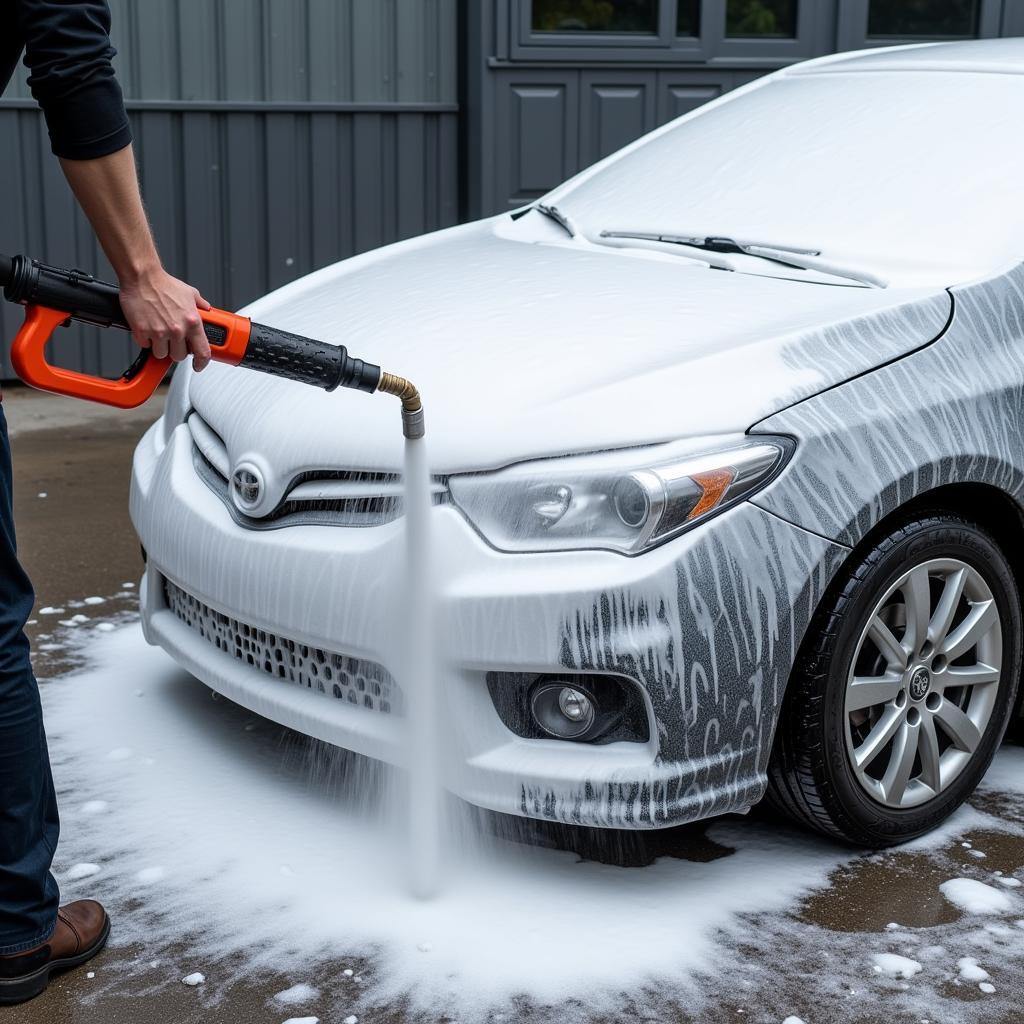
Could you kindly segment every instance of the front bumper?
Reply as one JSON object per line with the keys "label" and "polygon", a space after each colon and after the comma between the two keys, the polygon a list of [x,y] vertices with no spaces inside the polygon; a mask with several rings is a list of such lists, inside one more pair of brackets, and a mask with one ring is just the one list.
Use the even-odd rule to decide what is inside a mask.
{"label": "front bumper", "polygon": [[[747,808],[761,798],[777,713],[797,646],[819,595],[846,550],[746,503],[687,535],[635,559],[598,551],[509,555],[489,548],[453,507],[433,509],[434,560],[440,589],[436,646],[443,656],[441,690],[446,786],[465,801],[501,812],[604,827],[660,827]],[[262,631],[379,665],[402,685],[401,602],[404,562],[402,521],[365,529],[309,525],[259,532],[241,528],[195,472],[189,428],[179,426],[164,443],[162,423],[147,432],[135,454],[131,498],[132,519],[150,558],[141,594],[144,634],[214,690],[265,717],[338,746],[393,763],[402,763],[405,746],[401,714],[381,712],[289,683],[212,645],[168,607],[165,579],[218,612]],[[650,742],[594,746],[518,738],[502,724],[487,692],[487,672],[556,673],[617,672],[643,687],[650,721]]]}

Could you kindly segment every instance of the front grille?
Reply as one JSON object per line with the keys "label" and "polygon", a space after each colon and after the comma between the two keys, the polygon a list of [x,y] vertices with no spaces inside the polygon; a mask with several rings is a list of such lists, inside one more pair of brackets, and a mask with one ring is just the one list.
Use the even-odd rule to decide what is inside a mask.
{"label": "front grille", "polygon": [[384,713],[401,713],[401,694],[397,684],[385,668],[373,662],[313,647],[245,623],[215,610],[166,578],[164,587],[167,606],[179,620],[217,649],[271,676],[368,710]]}
{"label": "front grille", "polygon": [[[395,473],[334,469],[307,471],[291,480],[280,503],[267,515],[257,518],[240,511],[232,500],[229,485],[229,456],[223,441],[197,412],[193,411],[187,420],[193,439],[193,460],[198,475],[225,504],[233,517],[239,524],[251,529],[272,529],[300,525],[318,525],[352,527],[372,527],[392,522],[403,514],[402,477]],[[447,501],[447,487],[443,478],[433,478],[431,499],[436,506]]]}

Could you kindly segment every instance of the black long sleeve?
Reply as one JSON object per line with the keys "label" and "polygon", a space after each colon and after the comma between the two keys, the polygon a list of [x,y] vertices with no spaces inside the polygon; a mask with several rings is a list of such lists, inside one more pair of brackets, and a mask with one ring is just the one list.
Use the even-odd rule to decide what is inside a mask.
{"label": "black long sleeve", "polygon": [[5,87],[23,49],[29,73],[28,84],[45,115],[53,152],[60,157],[81,160],[98,158],[120,150],[132,141],[122,95],[111,62],[115,52],[109,40],[110,12],[105,0],[4,0],[0,12],[0,87]]}

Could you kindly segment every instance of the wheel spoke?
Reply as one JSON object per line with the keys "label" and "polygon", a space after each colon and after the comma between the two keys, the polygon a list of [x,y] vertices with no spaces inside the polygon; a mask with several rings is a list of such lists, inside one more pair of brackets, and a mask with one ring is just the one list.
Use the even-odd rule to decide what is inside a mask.
{"label": "wheel spoke", "polygon": [[872,619],[868,630],[868,634],[889,666],[905,670],[909,661],[909,655],[882,619],[875,615]]}
{"label": "wheel spoke", "polygon": [[902,800],[914,765],[918,747],[919,725],[913,726],[903,720],[895,736],[889,764],[881,781],[881,787],[887,801],[898,805]]}
{"label": "wheel spoke", "polygon": [[975,602],[965,619],[953,631],[949,633],[940,649],[942,654],[951,662],[974,647],[997,621],[997,612],[994,600],[990,600]]}
{"label": "wheel spoke", "polygon": [[964,567],[949,574],[946,578],[942,593],[937,604],[929,626],[928,638],[936,648],[940,647],[945,640],[949,631],[967,581],[967,571]]}
{"label": "wheel spoke", "polygon": [[921,763],[921,773],[919,778],[922,783],[928,786],[937,794],[940,790],[940,755],[936,730],[932,715],[925,713],[922,717],[919,728],[918,743],[918,752]]}
{"label": "wheel spoke", "polygon": [[947,668],[940,678],[944,687],[977,686],[998,682],[1001,674],[1000,670],[984,663],[979,663],[967,666],[955,666]]}
{"label": "wheel spoke", "polygon": [[901,588],[905,603],[907,624],[903,645],[911,654],[919,652],[927,638],[931,609],[929,574],[926,566],[918,566],[910,574]]}
{"label": "wheel spoke", "polygon": [[847,688],[846,699],[846,712],[850,713],[872,707],[879,704],[886,704],[895,699],[902,686],[902,676],[895,673],[889,673],[883,676],[871,677],[855,677]]}
{"label": "wheel spoke", "polygon": [[894,705],[889,705],[869,732],[865,739],[853,752],[854,760],[857,768],[863,770],[867,768],[896,733],[905,718],[904,710],[898,709]]}
{"label": "wheel spoke", "polygon": [[981,735],[976,725],[960,708],[950,701],[944,700],[935,713],[935,717],[958,749],[968,753],[973,753],[980,741]]}

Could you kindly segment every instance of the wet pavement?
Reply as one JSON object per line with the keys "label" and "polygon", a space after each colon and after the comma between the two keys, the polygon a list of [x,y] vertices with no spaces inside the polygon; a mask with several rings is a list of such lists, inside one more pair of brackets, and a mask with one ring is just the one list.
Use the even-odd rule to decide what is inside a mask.
{"label": "wet pavement", "polygon": [[[535,1003],[526,994],[489,1021],[635,1020],[709,1024],[744,1021],[780,1024],[792,1013],[808,1024],[958,1024],[977,1021],[994,1024],[1024,1021],[1024,919],[1024,911],[996,920],[971,919],[940,894],[939,885],[953,877],[972,877],[995,883],[1000,875],[1024,877],[1024,792],[988,785],[971,804],[990,824],[970,823],[926,847],[853,856],[841,851],[829,882],[781,912],[751,915],[737,932],[721,938],[724,977],[713,972],[696,979],[702,995],[700,1010],[660,990],[654,978],[623,992],[619,1010],[593,1012],[577,1001],[563,1008]],[[160,400],[127,415],[18,391],[8,391],[4,401],[15,454],[15,499],[21,557],[36,583],[38,600],[30,631],[36,650],[36,670],[43,683],[88,659],[88,630],[133,617],[141,559],[127,513],[128,476],[133,444],[159,412]],[[108,950],[87,967],[55,980],[46,994],[29,1005],[0,1010],[0,1021],[16,1024],[247,1024],[317,1014],[323,1024],[341,1024],[348,1012],[337,995],[347,982],[331,975],[316,978],[323,995],[308,1005],[290,1008],[274,1004],[271,996],[297,981],[288,970],[263,969],[253,978],[231,957],[202,964],[206,974],[227,980],[199,991],[181,985],[178,963],[187,957],[190,941],[162,938],[151,948],[142,944]],[[615,855],[634,865],[665,856],[703,865],[733,855],[730,836],[767,828],[804,845],[803,834],[756,814],[731,820],[724,831],[703,825],[645,839],[622,836]],[[869,969],[851,975],[851,961],[878,952],[902,952],[924,966],[922,974],[908,979]],[[454,1020],[458,1014],[411,1013],[400,1003],[374,1005],[372,999],[360,1006],[359,1024],[417,1019]],[[595,856],[585,834],[540,830],[531,837],[539,844],[567,846],[585,858]],[[963,956],[976,956],[993,976],[995,995],[956,975],[956,962]],[[224,721],[241,721],[242,711],[217,705]],[[374,965],[351,956],[347,962],[370,976]],[[130,900],[118,913],[133,913]]]}
{"label": "wet pavement", "polygon": [[[59,621],[80,612],[84,597],[103,596],[106,615],[133,612],[137,603],[134,595],[114,596],[124,591],[124,582],[135,584],[142,572],[141,550],[128,516],[128,492],[132,451],[141,434],[160,414],[164,400],[162,392],[136,411],[118,411],[97,405],[39,394],[22,387],[6,386],[3,401],[14,458],[14,504],[20,559],[32,578],[37,593],[36,610],[27,631],[37,649],[48,642]],[[54,675],[62,665],[61,651],[45,652],[37,664],[37,674]],[[45,608],[63,609],[65,613],[39,614]]]}

